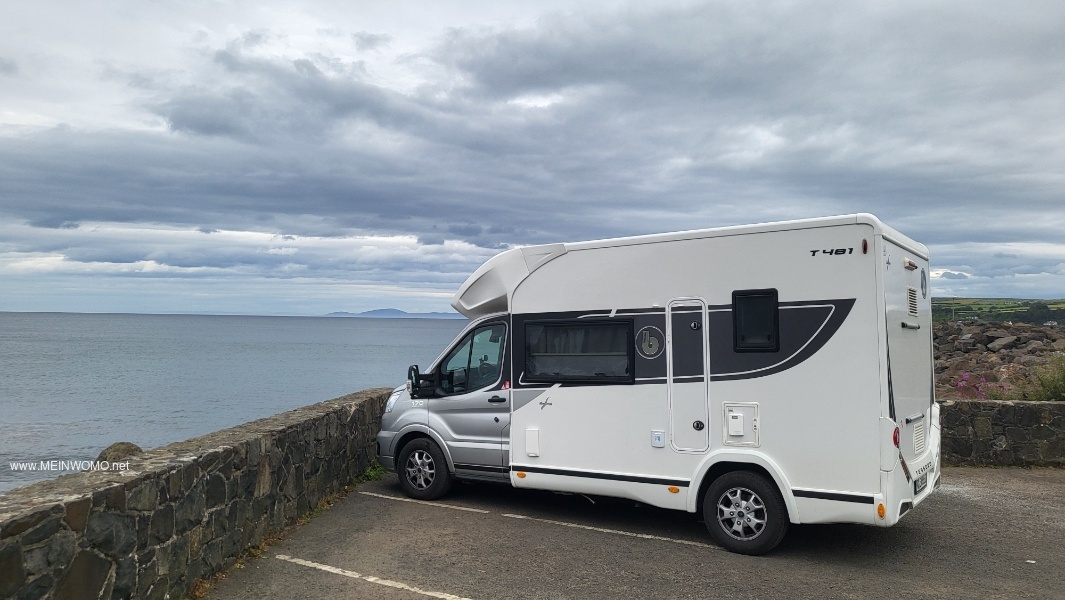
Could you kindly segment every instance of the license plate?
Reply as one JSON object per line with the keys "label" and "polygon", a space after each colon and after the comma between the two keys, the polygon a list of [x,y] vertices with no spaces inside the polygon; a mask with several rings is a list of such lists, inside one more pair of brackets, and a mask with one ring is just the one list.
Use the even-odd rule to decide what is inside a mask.
{"label": "license plate", "polygon": [[914,482],[914,494],[915,496],[921,492],[927,485],[928,474],[926,473],[918,478]]}

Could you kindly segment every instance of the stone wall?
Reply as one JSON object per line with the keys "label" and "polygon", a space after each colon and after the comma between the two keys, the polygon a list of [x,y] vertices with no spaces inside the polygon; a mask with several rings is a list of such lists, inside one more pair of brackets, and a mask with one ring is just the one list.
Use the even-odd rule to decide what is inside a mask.
{"label": "stone wall", "polygon": [[389,390],[377,389],[364,391],[146,452],[129,459],[130,470],[119,472],[89,472],[74,474],[14,490],[0,497],[0,598],[183,598],[196,580],[228,568],[244,550],[255,546],[317,505],[321,499],[354,482],[375,457],[375,438]]}
{"label": "stone wall", "polygon": [[1050,466],[1065,467],[1065,402],[1033,402],[953,399],[942,402],[940,419],[942,427],[942,463],[949,465],[993,466]]}

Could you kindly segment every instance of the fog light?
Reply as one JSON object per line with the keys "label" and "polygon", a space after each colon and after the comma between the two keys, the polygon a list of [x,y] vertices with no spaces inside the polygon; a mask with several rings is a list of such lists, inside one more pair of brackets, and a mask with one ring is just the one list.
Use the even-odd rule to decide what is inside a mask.
{"label": "fog light", "polygon": [[880,519],[886,518],[885,517],[886,511],[884,503],[880,503],[877,508],[877,513]]}

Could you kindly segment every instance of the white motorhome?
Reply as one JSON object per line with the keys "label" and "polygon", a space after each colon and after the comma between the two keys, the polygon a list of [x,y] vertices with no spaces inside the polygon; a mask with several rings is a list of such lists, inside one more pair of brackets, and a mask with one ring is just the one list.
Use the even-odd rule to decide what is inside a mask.
{"label": "white motorhome", "polygon": [[454,479],[499,480],[520,487],[627,498],[654,506],[701,513],[714,540],[730,550],[750,554],[767,553],[781,540],[789,523],[855,523],[890,527],[940,484],[940,412],[934,400],[928,249],[867,214],[814,219],[512,249],[502,252],[477,269],[456,293],[452,305],[472,322],[424,373],[412,365],[406,384],[390,396],[378,438],[378,461],[398,474],[405,493],[424,500],[442,497]]}

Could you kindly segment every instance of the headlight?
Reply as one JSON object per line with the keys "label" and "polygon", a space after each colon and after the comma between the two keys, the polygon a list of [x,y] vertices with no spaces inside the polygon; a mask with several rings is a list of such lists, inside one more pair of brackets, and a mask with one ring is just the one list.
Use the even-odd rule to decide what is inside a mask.
{"label": "headlight", "polygon": [[385,407],[385,413],[391,413],[404,387],[400,387],[393,391],[388,400]]}

